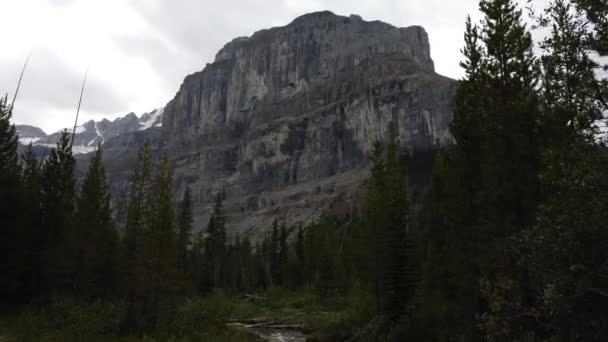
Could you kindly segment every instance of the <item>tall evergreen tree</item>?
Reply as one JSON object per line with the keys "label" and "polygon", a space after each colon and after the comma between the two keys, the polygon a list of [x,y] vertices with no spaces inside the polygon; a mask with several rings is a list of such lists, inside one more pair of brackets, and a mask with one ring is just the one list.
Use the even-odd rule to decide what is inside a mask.
{"label": "tall evergreen tree", "polygon": [[285,222],[282,222],[279,233],[279,247],[277,259],[278,265],[279,275],[278,279],[279,283],[284,286],[287,284],[288,274],[289,252],[288,239],[288,235],[286,226]]}
{"label": "tall evergreen tree", "polygon": [[75,162],[70,145],[70,135],[65,130],[61,136],[56,148],[52,149],[43,166],[41,184],[41,203],[42,217],[46,227],[43,234],[45,248],[44,253],[45,266],[43,265],[45,282],[48,291],[63,293],[71,291],[74,287],[75,282],[77,255],[77,238],[74,221],[76,196]]}
{"label": "tall evergreen tree", "polygon": [[172,169],[166,154],[158,163],[152,186],[152,190],[146,202],[150,210],[148,225],[143,236],[143,241],[141,253],[142,257],[143,275],[145,287],[143,326],[144,330],[150,330],[156,326],[161,305],[166,302],[181,291],[181,277],[176,269],[178,252],[177,236],[175,226],[175,212],[173,202],[173,176]]}
{"label": "tall evergreen tree", "polygon": [[254,286],[255,282],[255,262],[254,257],[252,253],[252,245],[250,240],[248,236],[245,236],[242,240],[240,248],[240,261],[238,266],[241,274],[240,278],[241,282],[240,286],[240,290],[247,292]]}
{"label": "tall evergreen tree", "polygon": [[7,303],[12,302],[15,297],[19,285],[17,280],[19,275],[19,263],[21,246],[19,246],[14,242],[18,241],[19,229],[16,214],[19,209],[19,202],[15,200],[19,197],[19,187],[20,171],[17,150],[17,135],[15,127],[11,122],[12,113],[6,97],[0,98],[0,190],[0,235],[0,273],[5,275],[6,280],[0,286],[0,295],[3,303]]}
{"label": "tall evergreen tree", "polygon": [[367,203],[368,209],[367,217],[368,221],[364,236],[364,240],[369,242],[372,247],[370,249],[370,255],[366,255],[361,259],[370,261],[367,267],[375,298],[376,310],[382,312],[382,297],[381,274],[380,270],[382,265],[383,235],[379,230],[386,226],[386,215],[381,211],[384,207],[384,200],[383,195],[386,189],[385,176],[386,166],[384,156],[384,149],[380,142],[376,142],[373,147],[371,161],[372,165],[371,170],[371,177],[369,183]]}
{"label": "tall evergreen tree", "polygon": [[399,147],[397,139],[393,137],[387,147],[386,162],[386,183],[385,203],[388,219],[387,225],[384,229],[385,239],[383,243],[385,245],[382,264],[384,265],[384,271],[382,275],[383,293],[386,297],[385,303],[387,315],[395,320],[403,319],[410,312],[417,279],[414,269],[412,231],[407,185],[407,181],[400,163]]}
{"label": "tall evergreen tree", "polygon": [[306,264],[305,252],[304,239],[304,232],[301,226],[299,226],[297,232],[295,246],[295,265],[293,282],[295,286],[302,286],[305,280]]}
{"label": "tall evergreen tree", "polygon": [[188,254],[192,228],[193,220],[191,191],[189,187],[186,187],[180,205],[180,210],[178,216],[178,220],[177,224],[178,228],[178,248],[179,252],[178,261],[180,268],[185,271],[187,270]]}
{"label": "tall evergreen tree", "polygon": [[206,272],[209,278],[207,282],[208,289],[218,288],[224,285],[225,278],[226,250],[226,242],[225,219],[222,194],[218,193],[215,200],[212,213],[207,228],[207,234],[204,251],[204,258],[206,265]]}
{"label": "tall evergreen tree", "polygon": [[152,187],[151,160],[150,145],[146,142],[138,153],[138,160],[131,177],[128,198],[124,239],[124,270],[125,290],[127,298],[127,312],[124,326],[128,329],[142,328],[141,318],[144,310],[142,303],[145,289],[147,285],[143,276],[143,253],[142,248],[144,235],[148,226],[151,215],[151,210],[148,206],[148,199],[151,195]]}
{"label": "tall evergreen tree", "polygon": [[88,171],[83,181],[77,204],[76,216],[78,224],[76,231],[78,269],[77,273],[76,292],[88,298],[101,298],[116,293],[118,282],[118,258],[119,254],[118,237],[112,217],[109,186],[106,179],[101,148],[99,146],[91,158]]}
{"label": "tall evergreen tree", "polygon": [[279,232],[278,221],[275,219],[272,224],[269,245],[269,265],[271,276],[271,286],[278,286],[280,279],[279,249],[280,248],[279,243]]}
{"label": "tall evergreen tree", "polygon": [[16,244],[23,247],[23,262],[20,282],[21,292],[21,297],[25,300],[31,299],[37,296],[41,293],[42,280],[41,276],[42,272],[43,257],[41,253],[43,249],[43,231],[41,217],[40,197],[41,165],[34,152],[31,143],[26,152],[22,156],[22,160],[23,170],[21,180],[21,197],[22,207],[20,213],[20,226],[21,230],[19,242]]}
{"label": "tall evergreen tree", "polygon": [[127,213],[125,229],[125,242],[127,262],[130,263],[134,262],[137,254],[138,241],[142,231],[147,223],[146,219],[148,216],[150,208],[146,207],[146,201],[151,191],[152,180],[151,169],[151,155],[149,143],[145,143],[138,153],[138,160],[136,166],[134,167],[130,182],[130,188],[127,206]]}

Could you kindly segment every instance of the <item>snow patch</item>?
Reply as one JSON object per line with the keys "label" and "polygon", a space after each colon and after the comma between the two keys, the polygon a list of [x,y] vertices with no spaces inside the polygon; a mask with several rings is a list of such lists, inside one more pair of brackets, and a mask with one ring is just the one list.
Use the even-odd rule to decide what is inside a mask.
{"label": "snow patch", "polygon": [[85,132],[86,130],[87,129],[83,126],[77,126],[75,132],[77,134],[81,134]]}
{"label": "snow patch", "polygon": [[[91,147],[79,145],[75,145],[72,147],[72,151],[73,155],[86,154],[94,151],[96,147]],[[42,144],[36,144],[36,146],[41,146],[49,148],[57,148],[57,144],[44,143],[40,143]]]}
{"label": "snow patch", "polygon": [[19,138],[18,140],[20,144],[25,145],[33,144],[40,140],[42,138],[35,137],[33,138]]}
{"label": "snow patch", "polygon": [[148,114],[144,114],[140,119],[140,123],[142,126],[137,130],[145,130],[154,127],[161,127],[162,125],[162,117],[164,113],[164,107],[161,107]]}
{"label": "snow patch", "polygon": [[72,149],[72,153],[75,155],[82,154],[86,154],[95,151],[95,147],[85,146],[73,146]]}
{"label": "snow patch", "polygon": [[[105,141],[105,138],[101,133],[98,127],[98,126],[97,122],[94,122],[94,126],[97,137],[101,139],[100,145],[101,143],[102,145]],[[90,147],[92,145],[97,141],[97,139],[93,139],[86,145]]]}

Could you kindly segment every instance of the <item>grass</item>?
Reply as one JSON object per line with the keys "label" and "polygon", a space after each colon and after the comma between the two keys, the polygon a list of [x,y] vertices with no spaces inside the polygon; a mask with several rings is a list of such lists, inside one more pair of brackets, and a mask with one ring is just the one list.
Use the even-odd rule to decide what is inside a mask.
{"label": "grass", "polygon": [[8,317],[0,318],[0,342],[17,341],[121,341],[125,342],[186,341],[256,341],[257,338],[242,331],[227,328],[224,323],[227,319],[258,320],[275,324],[302,325],[311,340],[325,341],[342,339],[354,335],[371,320],[370,299],[366,292],[355,287],[350,292],[343,294],[334,293],[321,297],[315,289],[308,288],[299,290],[271,289],[253,296],[254,299],[247,300],[241,296],[217,292],[205,297],[196,297],[185,299],[177,305],[163,309],[160,314],[156,330],[148,336],[125,336],[119,335],[121,321],[125,313],[125,306],[120,303],[99,302],[83,304],[68,298],[56,299],[53,304],[41,310],[25,309],[19,314]]}

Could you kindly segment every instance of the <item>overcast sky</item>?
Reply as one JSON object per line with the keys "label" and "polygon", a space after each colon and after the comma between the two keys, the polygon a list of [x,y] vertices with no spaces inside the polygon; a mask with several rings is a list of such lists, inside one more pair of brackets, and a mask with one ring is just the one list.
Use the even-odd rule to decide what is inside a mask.
{"label": "overcast sky", "polygon": [[14,118],[17,123],[39,126],[49,133],[72,125],[83,75],[88,66],[89,75],[81,112],[81,122],[91,119],[111,118],[131,112],[139,114],[164,105],[174,96],[185,76],[201,69],[214,58],[216,52],[227,42],[238,36],[248,36],[260,29],[287,24],[300,15],[311,11],[329,10],[342,15],[359,14],[366,20],[381,20],[396,26],[422,25],[430,35],[432,56],[438,73],[458,79],[462,74],[458,64],[466,14],[479,18],[476,0],[212,0],[2,0],[0,71],[0,92],[13,95],[24,59],[31,53],[31,57],[15,107]]}

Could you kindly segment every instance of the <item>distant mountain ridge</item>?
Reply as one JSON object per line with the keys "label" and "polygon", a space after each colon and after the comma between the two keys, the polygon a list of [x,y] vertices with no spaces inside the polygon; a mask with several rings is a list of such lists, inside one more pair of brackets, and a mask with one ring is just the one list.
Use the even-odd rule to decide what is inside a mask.
{"label": "distant mountain ridge", "polygon": [[[147,130],[156,127],[161,127],[164,108],[162,107],[149,112],[145,113],[139,117],[134,113],[130,113],[124,116],[111,121],[107,119],[103,119],[99,121],[90,120],[77,127],[75,137],[73,150],[75,154],[83,154],[91,152],[95,149],[97,145],[102,145],[114,137],[133,132]],[[55,146],[63,130],[48,135],[41,129],[37,127],[28,125],[16,125],[19,136],[19,142],[23,145],[29,145],[31,142],[34,146],[51,148]],[[72,132],[72,128],[66,128],[68,132]]]}

